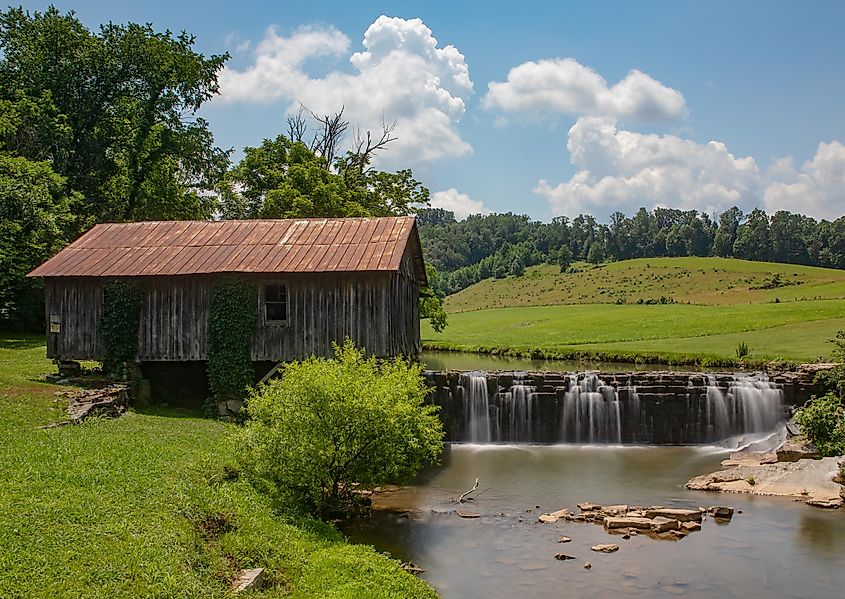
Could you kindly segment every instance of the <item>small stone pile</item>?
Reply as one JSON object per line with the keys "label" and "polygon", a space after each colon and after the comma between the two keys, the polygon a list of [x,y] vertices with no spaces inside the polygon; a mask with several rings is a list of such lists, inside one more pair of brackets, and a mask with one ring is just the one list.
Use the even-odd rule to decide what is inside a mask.
{"label": "small stone pile", "polygon": [[57,398],[65,398],[69,399],[68,412],[68,419],[66,423],[78,423],[92,417],[118,417],[125,413],[130,403],[130,390],[128,385],[122,384],[113,384],[102,388],[71,391],[60,391],[56,393]]}
{"label": "small stone pile", "polygon": [[696,509],[669,508],[661,506],[631,506],[624,504],[603,506],[595,503],[586,502],[578,504],[579,514],[574,514],[567,508],[539,516],[538,521],[542,523],[553,523],[561,520],[575,522],[588,522],[603,525],[609,533],[626,535],[646,534],[655,538],[678,540],[702,528],[701,523],[705,514],[724,521],[732,519],[734,511],[731,507],[714,506],[709,508],[700,507]]}

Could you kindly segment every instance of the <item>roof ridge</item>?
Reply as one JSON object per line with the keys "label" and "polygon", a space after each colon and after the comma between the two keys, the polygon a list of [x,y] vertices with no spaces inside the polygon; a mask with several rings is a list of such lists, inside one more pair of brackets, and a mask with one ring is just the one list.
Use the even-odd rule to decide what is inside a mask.
{"label": "roof ridge", "polygon": [[[217,221],[144,221],[132,223],[99,223],[27,276],[64,277],[167,276],[189,274],[223,273],[396,272],[401,270],[402,257],[412,244],[415,256],[421,254],[414,215],[403,216],[225,220]],[[415,274],[418,280],[425,280],[423,272]]]}

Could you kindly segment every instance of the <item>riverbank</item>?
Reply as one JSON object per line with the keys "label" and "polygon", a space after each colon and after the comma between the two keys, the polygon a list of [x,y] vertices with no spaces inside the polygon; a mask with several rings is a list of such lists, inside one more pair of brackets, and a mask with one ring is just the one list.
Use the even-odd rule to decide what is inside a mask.
{"label": "riverbank", "polygon": [[44,430],[37,427],[64,419],[65,400],[55,394],[70,387],[45,384],[40,377],[54,368],[45,357],[44,339],[34,337],[0,340],[0,505],[6,506],[0,512],[0,592],[3,596],[54,597],[230,596],[232,582],[240,569],[265,567],[266,588],[249,596],[262,597],[437,597],[430,585],[403,571],[399,562],[389,559],[367,546],[350,544],[330,525],[293,515],[285,506],[274,505],[238,476],[226,441],[231,425],[201,418],[190,412],[163,407],[133,411],[120,418]]}
{"label": "riverbank", "polygon": [[720,470],[692,478],[684,485],[691,490],[749,494],[753,495],[789,497],[816,507],[837,509],[841,507],[845,498],[845,487],[839,483],[845,482],[841,474],[845,471],[845,456],[821,458],[804,444],[790,439],[783,446],[772,452],[739,452],[731,455],[730,459],[722,461]]}
{"label": "riverbank", "polygon": [[771,363],[781,370],[790,370],[798,367],[799,363],[791,360],[755,358],[748,357],[741,359],[728,355],[698,353],[622,351],[590,349],[580,349],[572,347],[550,348],[526,346],[507,346],[468,344],[427,340],[423,342],[423,350],[495,356],[535,360],[564,361],[576,361],[600,366],[601,363],[615,363],[697,367],[706,368],[728,368],[744,370],[765,370]]}

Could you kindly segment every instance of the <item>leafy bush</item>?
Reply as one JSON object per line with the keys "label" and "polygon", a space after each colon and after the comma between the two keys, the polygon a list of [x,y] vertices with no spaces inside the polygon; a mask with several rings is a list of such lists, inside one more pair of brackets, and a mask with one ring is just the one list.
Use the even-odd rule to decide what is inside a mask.
{"label": "leafy bush", "polygon": [[799,425],[803,434],[814,443],[823,456],[835,456],[845,454],[845,410],[839,398],[831,392],[821,397],[814,397],[803,406],[797,409],[795,415],[795,420]]}
{"label": "leafy bush", "polygon": [[738,359],[742,360],[744,358],[750,354],[750,348],[747,343],[743,341],[737,344],[735,351]]}
{"label": "leafy bush", "polygon": [[436,460],[442,448],[443,431],[434,406],[423,403],[428,392],[419,366],[396,359],[378,366],[374,358],[366,359],[364,352],[347,339],[343,346],[335,346],[335,358],[315,358],[287,365],[282,378],[272,382],[251,396],[247,404],[248,421],[235,437],[243,469],[258,487],[287,502],[293,500],[302,508],[323,517],[349,512],[354,503],[356,489],[370,489],[378,485],[407,482],[428,462]]}
{"label": "leafy bush", "polygon": [[827,340],[834,345],[832,356],[839,364],[830,370],[820,371],[816,376],[814,382],[829,391],[838,392],[840,398],[845,402],[845,331],[839,330],[834,338]]}

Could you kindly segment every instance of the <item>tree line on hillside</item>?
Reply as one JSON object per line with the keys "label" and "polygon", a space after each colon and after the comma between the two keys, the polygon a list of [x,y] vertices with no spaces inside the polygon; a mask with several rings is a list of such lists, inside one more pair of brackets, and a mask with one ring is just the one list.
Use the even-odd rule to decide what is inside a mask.
{"label": "tree line on hillside", "polygon": [[[316,115],[305,109],[288,119],[284,133],[245,150],[238,164],[231,164],[231,150],[216,147],[208,122],[196,115],[201,106],[218,93],[218,74],[229,57],[225,54],[205,56],[194,49],[195,38],[187,33],[157,32],[149,25],[111,23],[90,31],[72,14],[52,8],[34,14],[17,7],[0,12],[0,328],[39,329],[43,320],[43,289],[40,281],[25,279],[25,274],[97,223],[179,219],[374,216],[409,214],[428,201],[428,190],[415,180],[410,169],[387,172],[372,168],[373,157],[395,140],[393,124],[383,123],[381,132],[351,131],[341,108],[333,115]],[[442,309],[436,296],[422,303],[423,312]]]}
{"label": "tree line on hillside", "polygon": [[471,216],[458,222],[451,211],[436,208],[421,210],[418,216],[426,260],[439,270],[436,280],[439,294],[451,294],[489,277],[501,278],[511,275],[520,276],[526,267],[543,263],[558,264],[564,272],[573,261],[604,262],[646,257],[717,256],[845,269],[845,216],[834,221],[820,220],[786,211],[779,211],[770,216],[759,208],[746,214],[733,206],[714,219],[698,211],[657,208],[652,211],[641,208],[631,217],[615,211],[608,224],[598,223],[594,217],[582,214],[573,219],[558,217],[547,223],[532,221],[528,216],[509,213]]}

